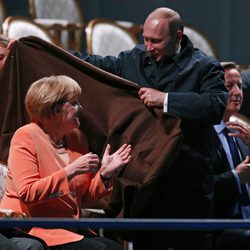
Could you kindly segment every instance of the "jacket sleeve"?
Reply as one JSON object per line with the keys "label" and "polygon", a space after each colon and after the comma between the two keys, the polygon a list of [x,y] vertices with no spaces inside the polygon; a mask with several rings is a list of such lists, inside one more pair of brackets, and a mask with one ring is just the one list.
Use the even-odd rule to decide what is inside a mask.
{"label": "jacket sleeve", "polygon": [[83,207],[95,207],[102,203],[101,199],[108,196],[112,192],[113,188],[112,185],[106,187],[100,177],[100,173],[99,170],[91,180],[88,190],[88,191],[82,198],[82,202],[81,200],[82,206]]}
{"label": "jacket sleeve", "polygon": [[231,201],[232,197],[237,197],[238,191],[237,182],[235,177],[232,171],[226,171],[226,172],[219,174],[215,175],[215,194],[218,200],[219,199],[221,201],[226,200],[230,199]]}
{"label": "jacket sleeve", "polygon": [[84,55],[78,52],[74,51],[70,51],[70,53],[84,61],[89,63],[101,69],[111,73],[118,76],[121,76],[121,72],[122,66],[123,61],[118,57],[112,56],[108,56],[92,55],[88,54]]}
{"label": "jacket sleeve", "polygon": [[[198,79],[192,79],[198,83],[192,83],[197,89],[191,92],[168,92],[168,112],[173,115],[180,117],[182,119],[197,121],[202,121],[211,124],[215,124],[220,122],[224,112],[227,100],[228,95],[227,91],[224,86],[224,73],[219,63],[213,58],[209,58],[205,57],[202,61],[199,62],[199,68],[197,65],[198,75]],[[185,81],[185,77],[183,77],[182,81]]]}

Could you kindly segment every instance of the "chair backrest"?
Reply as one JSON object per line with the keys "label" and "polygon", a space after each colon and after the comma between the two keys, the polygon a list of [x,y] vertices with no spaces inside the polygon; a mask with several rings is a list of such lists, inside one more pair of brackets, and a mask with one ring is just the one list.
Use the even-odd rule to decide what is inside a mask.
{"label": "chair backrest", "polygon": [[38,23],[48,28],[53,37],[60,41],[61,46],[66,49],[76,50],[80,50],[81,46],[83,28],[84,24],[83,11],[80,0],[29,0],[29,11],[34,22]]}
{"label": "chair backrest", "polygon": [[124,27],[120,25],[116,22],[108,19],[92,19],[88,24],[86,28],[87,48],[87,52],[90,54],[96,54],[105,56],[110,55],[117,56],[121,51],[128,50],[132,49],[138,43],[138,39],[134,34]]}
{"label": "chair backrest", "polygon": [[[87,43],[87,52],[91,54],[108,55],[117,55],[121,51],[132,48],[142,40],[143,25],[137,24],[127,21],[114,21],[106,19],[92,19],[88,24],[86,29]],[[213,56],[217,58],[218,54],[211,42],[205,34],[191,26],[185,25],[184,29],[184,33],[188,36],[193,43],[195,47],[200,49],[208,55]]]}
{"label": "chair backrest", "polygon": [[143,41],[143,34],[142,36],[143,30],[143,24],[140,24],[129,21],[121,20],[117,20],[116,23],[123,27],[136,36],[137,40],[138,38],[139,43],[142,43]]}
{"label": "chair backrest", "polygon": [[64,19],[69,21],[70,22],[74,23],[76,22],[83,23],[83,10],[81,6],[80,0],[29,0],[29,10],[32,18],[35,19],[45,18],[50,19]]}
{"label": "chair backrest", "polygon": [[54,44],[58,44],[58,42],[54,40],[46,29],[42,26],[35,23],[30,19],[26,17],[16,16],[10,16],[5,19],[5,20],[3,24],[3,31],[4,35],[5,35],[12,39],[18,39],[22,37],[29,36],[36,36],[46,41]]}
{"label": "chair backrest", "polygon": [[186,25],[184,27],[184,34],[186,34],[193,43],[195,47],[201,50],[207,54],[207,55],[212,56],[218,58],[218,55],[216,50],[209,39],[208,38],[205,34],[193,27]]}
{"label": "chair backrest", "polygon": [[2,25],[6,17],[6,10],[3,0],[0,0],[0,33],[2,33]]}

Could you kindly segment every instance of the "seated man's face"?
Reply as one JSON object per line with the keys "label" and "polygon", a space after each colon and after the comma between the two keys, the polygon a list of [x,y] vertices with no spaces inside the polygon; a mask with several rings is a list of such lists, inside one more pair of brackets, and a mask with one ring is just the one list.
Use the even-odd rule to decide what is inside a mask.
{"label": "seated man's face", "polygon": [[5,47],[2,47],[0,44],[0,71],[5,62],[8,54],[9,53],[9,49]]}
{"label": "seated man's face", "polygon": [[243,101],[242,82],[242,78],[240,72],[236,69],[232,68],[234,69],[227,69],[226,68],[224,78],[225,76],[225,86],[229,91],[229,95],[227,103],[226,111],[232,115],[233,114],[237,113],[240,109]]}

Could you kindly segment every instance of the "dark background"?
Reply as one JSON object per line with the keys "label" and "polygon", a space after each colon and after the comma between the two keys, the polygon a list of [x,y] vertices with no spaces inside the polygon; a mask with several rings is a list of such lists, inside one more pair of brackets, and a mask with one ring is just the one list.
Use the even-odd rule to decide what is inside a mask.
{"label": "dark background", "polygon": [[[212,43],[217,51],[219,61],[234,61],[239,64],[250,64],[250,0],[164,0],[81,0],[84,16],[85,23],[94,18],[110,18],[116,20],[125,20],[137,23],[143,23],[147,15],[155,8],[165,6],[175,9],[182,17],[185,24],[191,25],[204,33]],[[29,16],[28,5],[28,0],[4,0],[8,15],[20,15]]]}

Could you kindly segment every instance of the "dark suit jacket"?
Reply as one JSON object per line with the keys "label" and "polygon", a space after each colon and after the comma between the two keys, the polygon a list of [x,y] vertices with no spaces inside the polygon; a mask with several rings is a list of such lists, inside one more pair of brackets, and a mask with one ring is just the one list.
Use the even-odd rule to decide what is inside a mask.
{"label": "dark suit jacket", "polygon": [[[214,165],[215,183],[215,218],[233,218],[233,210],[237,202],[238,194],[239,194],[236,180],[232,172],[224,150],[216,131],[215,130],[211,139],[213,147],[212,151],[213,157],[212,155]],[[243,159],[248,155],[250,156],[250,148],[239,139],[237,138],[236,140]]]}
{"label": "dark suit jacket", "polygon": [[[96,66],[114,74],[133,81],[144,87],[149,87],[157,89],[164,92],[168,92],[168,113],[177,116],[181,118],[181,126],[184,136],[184,145],[179,153],[178,158],[169,172],[165,176],[161,175],[161,179],[153,195],[153,199],[143,217],[149,217],[156,216],[168,218],[205,218],[210,216],[213,192],[213,179],[212,166],[209,162],[208,153],[206,145],[212,129],[212,124],[219,123],[224,113],[227,95],[225,92],[223,73],[222,69],[219,63],[216,59],[207,56],[201,51],[194,48],[192,42],[184,35],[181,46],[181,51],[170,60],[163,60],[158,64],[153,60],[149,56],[144,45],[139,45],[130,51],[121,52],[118,57],[107,56],[103,57],[95,55],[88,55],[82,58],[88,62]],[[151,212],[157,210],[157,215]]]}

